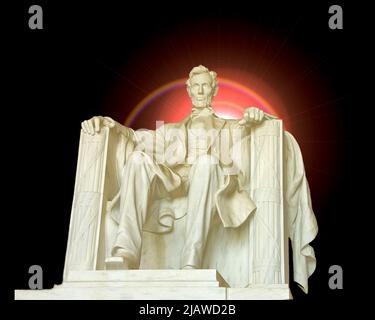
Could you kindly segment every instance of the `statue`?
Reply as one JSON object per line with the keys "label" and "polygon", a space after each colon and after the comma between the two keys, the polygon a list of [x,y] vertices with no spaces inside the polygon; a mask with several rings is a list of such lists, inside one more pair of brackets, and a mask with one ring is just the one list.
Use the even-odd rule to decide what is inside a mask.
{"label": "statue", "polygon": [[[242,120],[221,119],[211,109],[211,101],[218,91],[216,73],[201,65],[191,70],[186,85],[192,104],[192,113],[180,122],[164,124],[153,130],[132,130],[107,117],[97,116],[83,122],[75,188],[63,284],[89,277],[85,272],[101,277],[95,270],[106,270],[106,279],[112,279],[111,271],[131,272],[138,270],[159,272],[158,282],[164,271],[180,269],[182,273],[204,269],[215,269],[220,275],[220,284],[230,290],[226,297],[241,299],[245,293],[234,289],[255,288],[260,285],[271,290],[286,289],[279,299],[290,299],[288,283],[288,237],[291,241],[293,250],[294,279],[307,294],[308,288],[308,277],[314,272],[316,263],[314,251],[309,244],[316,236],[318,228],[311,204],[310,193],[298,144],[290,133],[282,131],[282,121],[254,107],[246,108]],[[259,298],[259,293],[248,297]]]}
{"label": "statue", "polygon": [[[247,108],[242,121],[224,120],[216,116],[211,107],[212,98],[217,94],[218,86],[215,73],[202,66],[192,68],[187,85],[187,90],[192,102],[192,114],[180,123],[166,125],[155,133],[161,140],[160,144],[166,143],[165,132],[175,130],[175,136],[181,139],[182,148],[178,148],[176,156],[181,159],[172,159],[166,156],[161,163],[157,163],[154,156],[142,151],[133,151],[124,167],[121,185],[120,206],[120,220],[117,237],[113,250],[113,255],[123,259],[123,269],[138,268],[142,243],[142,231],[146,221],[149,198],[160,198],[167,197],[177,193],[186,195],[188,200],[186,217],[187,223],[185,234],[185,243],[182,255],[182,268],[201,268],[203,251],[205,246],[213,215],[218,211],[225,227],[238,227],[254,211],[255,205],[249,196],[243,192],[237,190],[232,196],[231,205],[225,205],[225,212],[220,204],[223,200],[219,197],[233,184],[225,184],[223,166],[229,166],[224,161],[220,161],[220,156],[226,156],[219,153],[219,159],[215,158],[212,148],[214,140],[221,131],[229,130],[228,134],[233,136],[233,130],[238,129],[242,125],[246,135],[246,126],[262,122],[264,118],[272,118],[261,110],[256,108]],[[82,123],[82,128],[86,133],[94,135],[104,124],[110,127],[119,126],[135,144],[139,143],[137,135],[133,130],[125,127],[109,118],[95,117]],[[201,139],[197,144],[190,136],[186,141],[184,135],[185,130]],[[229,153],[231,146],[223,150]],[[237,179],[237,174],[230,178]],[[163,151],[169,148],[166,144]]]}

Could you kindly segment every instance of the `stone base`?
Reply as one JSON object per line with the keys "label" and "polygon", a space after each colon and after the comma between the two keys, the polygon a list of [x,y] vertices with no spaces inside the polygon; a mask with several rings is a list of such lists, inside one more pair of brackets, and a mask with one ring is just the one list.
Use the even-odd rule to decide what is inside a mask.
{"label": "stone base", "polygon": [[51,289],[39,290],[15,290],[15,300],[271,300],[292,299],[288,285],[279,285],[259,286],[248,288],[228,288],[228,284],[215,269],[200,269],[198,270],[121,270],[99,271],[78,271],[69,273],[63,283]]}
{"label": "stone base", "polygon": [[288,285],[286,284],[277,284],[273,285],[258,285],[245,288],[227,288],[227,300],[289,300],[293,299],[293,298]]}

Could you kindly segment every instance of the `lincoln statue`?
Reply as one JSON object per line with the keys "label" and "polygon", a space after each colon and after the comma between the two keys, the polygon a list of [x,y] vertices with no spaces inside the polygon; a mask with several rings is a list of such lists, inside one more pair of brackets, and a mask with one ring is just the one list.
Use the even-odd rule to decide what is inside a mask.
{"label": "lincoln statue", "polygon": [[[283,200],[287,233],[286,237],[290,238],[293,250],[294,278],[307,293],[307,279],[314,271],[316,262],[313,248],[309,245],[317,233],[317,225],[311,205],[310,193],[298,144],[289,132],[282,131],[282,166],[270,166],[270,171],[275,170],[283,175],[282,195],[275,194],[278,179],[268,185],[256,187],[256,172],[252,176],[249,164],[259,153],[251,148],[259,146],[254,142],[249,144],[250,135],[267,122],[280,121],[256,107],[245,108],[242,119],[224,119],[216,116],[211,106],[212,100],[218,92],[219,86],[216,73],[201,65],[191,69],[186,85],[187,92],[191,100],[191,114],[179,122],[163,124],[152,130],[134,130],[124,126],[108,117],[97,116],[82,122],[83,133],[95,137],[105,127],[121,136],[131,146],[125,160],[117,169],[119,173],[119,187],[116,197],[119,209],[112,217],[117,227],[105,261],[106,269],[140,269],[144,242],[144,232],[171,231],[174,222],[184,219],[184,227],[178,232],[182,243],[179,252],[172,253],[178,260],[179,269],[203,269],[211,227],[218,221],[222,230],[229,230],[234,238],[243,229],[245,222],[253,233],[246,244],[251,248],[258,248],[257,253],[251,254],[252,282],[280,283],[280,247],[284,245],[280,239],[283,231],[276,227],[282,221],[271,213],[263,216],[261,212]],[[180,214],[171,206],[164,210],[151,210],[155,203],[171,202],[181,198],[186,200]],[[264,249],[258,240],[251,242],[253,235],[268,239],[265,245],[276,243],[270,250]],[[272,136],[276,129],[263,129],[262,137]],[[266,160],[259,165],[268,165]]]}
{"label": "lincoln statue", "polygon": [[241,119],[225,119],[217,116],[212,108],[212,99],[217,95],[220,84],[214,71],[200,65],[191,70],[185,85],[191,101],[191,113],[179,122],[173,123],[156,122],[155,130],[145,129],[133,130],[105,116],[97,116],[82,122],[73,199],[64,269],[63,282],[51,289],[39,290],[15,290],[15,299],[44,299],[197,300],[257,300],[261,299],[278,300],[291,299],[289,261],[293,263],[292,279],[308,294],[308,281],[316,267],[315,252],[311,245],[318,232],[317,222],[313,211],[309,187],[300,148],[291,133],[284,130],[282,120],[256,107],[245,108]]}

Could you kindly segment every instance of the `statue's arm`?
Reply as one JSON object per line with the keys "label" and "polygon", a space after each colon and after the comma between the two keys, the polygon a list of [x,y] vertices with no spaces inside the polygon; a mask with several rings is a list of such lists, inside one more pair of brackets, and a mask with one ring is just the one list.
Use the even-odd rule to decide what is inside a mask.
{"label": "statue's arm", "polygon": [[115,121],[115,125],[114,128],[115,128],[117,133],[122,135],[127,138],[133,141],[134,142],[136,142],[136,138],[135,131],[131,128],[125,126]]}

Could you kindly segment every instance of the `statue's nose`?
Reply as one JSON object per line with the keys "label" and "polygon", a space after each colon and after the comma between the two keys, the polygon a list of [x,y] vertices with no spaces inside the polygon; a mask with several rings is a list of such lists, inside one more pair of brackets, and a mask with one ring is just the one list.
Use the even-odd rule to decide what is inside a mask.
{"label": "statue's nose", "polygon": [[204,90],[202,85],[201,87],[200,85],[198,93],[200,94],[204,94]]}

